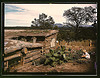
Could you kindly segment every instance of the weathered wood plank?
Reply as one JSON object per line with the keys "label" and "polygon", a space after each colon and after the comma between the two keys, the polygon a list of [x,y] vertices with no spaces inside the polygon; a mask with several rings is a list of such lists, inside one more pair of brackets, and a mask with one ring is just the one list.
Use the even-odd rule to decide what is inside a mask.
{"label": "weathered wood plank", "polygon": [[26,55],[25,58],[25,59],[36,55],[39,54],[41,54],[41,52],[39,51],[35,52],[33,52]]}
{"label": "weathered wood plank", "polygon": [[39,49],[35,50],[37,49],[29,51],[26,53],[26,55],[34,52],[35,53],[39,51],[42,51],[42,49],[38,50]]}
{"label": "weathered wood plank", "polygon": [[4,66],[7,66],[7,62],[4,62]]}
{"label": "weathered wood plank", "polygon": [[4,67],[4,71],[6,71],[8,67]]}
{"label": "weathered wood plank", "polygon": [[24,64],[25,63],[31,62],[31,61],[36,59],[40,57],[42,55],[39,54],[37,55],[36,55],[27,59],[24,60]]}
{"label": "weathered wood plank", "polygon": [[13,47],[15,48],[10,48],[4,51],[4,54],[6,54],[14,52],[18,50],[21,50],[23,48],[21,47]]}
{"label": "weathered wood plank", "polygon": [[23,49],[24,47],[29,48],[31,48],[42,47],[43,45],[39,43],[35,43],[35,44],[28,42],[20,41],[16,40],[12,40],[14,42],[15,41],[19,42],[17,43],[17,47],[16,45],[14,46],[8,47],[8,48],[4,50],[4,54],[6,54],[19,50]]}
{"label": "weathered wood plank", "polygon": [[45,47],[44,50],[49,49],[51,48],[49,47]]}
{"label": "weathered wood plank", "polygon": [[21,57],[21,53],[17,54],[15,54],[11,56],[4,58],[4,61],[6,61],[10,60],[14,58]]}
{"label": "weathered wood plank", "polygon": [[45,45],[45,47],[50,47],[52,45],[48,44],[50,45]]}

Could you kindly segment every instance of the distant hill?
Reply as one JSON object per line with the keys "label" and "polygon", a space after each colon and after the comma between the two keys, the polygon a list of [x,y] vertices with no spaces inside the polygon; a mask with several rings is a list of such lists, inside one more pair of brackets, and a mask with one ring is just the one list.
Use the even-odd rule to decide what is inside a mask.
{"label": "distant hill", "polygon": [[63,27],[63,24],[59,23],[57,23],[53,25],[60,27]]}
{"label": "distant hill", "polygon": [[[55,23],[57,24],[54,24],[54,26],[63,27],[63,24],[59,23]],[[80,25],[80,27],[94,27],[91,25]],[[64,26],[65,28],[69,28],[71,26],[67,27],[69,26]]]}
{"label": "distant hill", "polygon": [[80,25],[80,27],[94,27],[91,25]]}
{"label": "distant hill", "polygon": [[[9,27],[11,26],[7,27],[7,26],[3,28],[5,29],[33,29],[31,27],[23,26],[19,26],[11,27],[13,26]],[[72,26],[67,27],[69,26],[62,26],[64,25],[60,23],[56,23],[55,25],[54,23],[54,26],[58,26],[59,28],[63,28],[62,27],[66,29],[72,28],[70,27]],[[91,25],[81,25],[78,27],[94,27]]]}

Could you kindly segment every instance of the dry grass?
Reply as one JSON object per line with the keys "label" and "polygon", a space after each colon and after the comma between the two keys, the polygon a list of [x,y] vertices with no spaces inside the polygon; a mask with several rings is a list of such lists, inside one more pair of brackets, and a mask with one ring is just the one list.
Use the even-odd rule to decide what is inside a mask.
{"label": "dry grass", "polygon": [[[69,42],[69,43],[63,40],[63,41],[60,42],[56,44],[56,47],[61,46],[65,46],[66,48],[70,48],[74,50],[86,49],[88,51],[95,51],[96,49],[97,48],[93,45],[95,44],[89,43],[91,42],[89,40],[79,41],[75,41]],[[94,42],[95,43],[95,41],[91,41]],[[91,46],[89,45],[91,44]]]}

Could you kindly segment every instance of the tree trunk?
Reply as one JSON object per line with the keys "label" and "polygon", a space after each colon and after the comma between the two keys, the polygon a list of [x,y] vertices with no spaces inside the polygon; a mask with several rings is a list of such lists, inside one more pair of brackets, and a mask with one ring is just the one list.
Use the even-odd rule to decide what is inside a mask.
{"label": "tree trunk", "polygon": [[75,31],[75,40],[78,40],[78,29],[79,25],[77,23]]}

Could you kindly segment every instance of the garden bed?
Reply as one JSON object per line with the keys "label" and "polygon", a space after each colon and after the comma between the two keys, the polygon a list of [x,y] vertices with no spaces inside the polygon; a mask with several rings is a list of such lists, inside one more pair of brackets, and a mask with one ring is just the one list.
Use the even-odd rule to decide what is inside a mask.
{"label": "garden bed", "polygon": [[[49,72],[49,73],[56,72],[56,73],[60,73],[63,72],[63,73],[77,73],[78,74],[78,73],[87,73],[88,74],[89,73],[89,74],[96,74],[96,69],[95,69],[95,60],[92,60],[96,58],[93,55],[91,55],[91,59],[80,58],[80,56],[77,56],[77,55],[81,55],[82,54],[81,52],[83,51],[80,50],[76,52],[76,54],[73,53],[73,55],[70,54],[70,52],[72,52],[70,48],[69,51],[67,51],[68,54],[65,53],[65,52],[62,52],[62,54],[61,54],[63,56],[63,54],[66,54],[66,56],[68,56],[68,57],[72,58],[73,56],[75,56],[75,59],[69,59],[67,58],[67,62],[65,62],[63,61],[64,60],[64,58],[62,59],[59,58],[59,56],[57,57],[57,54],[56,57],[55,56],[52,56],[49,53],[50,57],[52,57],[52,58],[47,57],[45,59],[50,59],[51,62],[49,62],[49,63],[47,62],[47,64],[44,64],[45,62],[43,62],[43,58],[42,58],[42,64],[34,65],[34,64],[28,65],[27,64],[22,67],[21,67],[21,69],[18,70],[16,68],[17,72],[31,72],[32,73],[33,72],[39,73],[39,72],[45,72],[45,73],[48,73]],[[55,62],[55,59],[52,59],[52,58],[54,58],[54,57],[56,58],[57,57],[58,58],[60,59],[57,61],[58,62],[56,65],[52,66],[52,63]],[[59,60],[63,61],[61,64],[59,64]],[[51,50],[51,53],[53,53],[54,50]],[[64,48],[61,49],[64,50]],[[45,55],[48,56],[48,54]],[[51,59],[52,59],[52,62]],[[55,53],[54,54],[55,55]],[[79,53],[77,54],[77,53]],[[69,56],[69,55],[71,55]],[[93,56],[93,57],[92,57]],[[77,58],[76,57],[77,57]],[[46,60],[45,60],[46,61]],[[50,64],[51,63],[51,64]]]}

